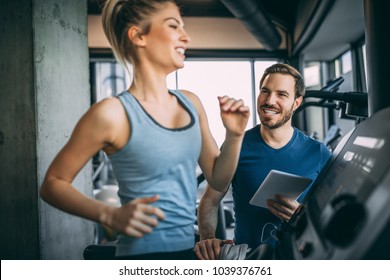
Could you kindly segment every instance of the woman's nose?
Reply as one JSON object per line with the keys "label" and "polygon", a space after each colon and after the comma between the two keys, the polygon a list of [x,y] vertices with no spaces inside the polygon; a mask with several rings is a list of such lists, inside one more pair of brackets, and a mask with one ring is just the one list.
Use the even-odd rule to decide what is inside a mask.
{"label": "woman's nose", "polygon": [[182,29],[182,33],[181,40],[187,43],[189,43],[191,40],[190,36],[188,34],[185,30],[186,29]]}

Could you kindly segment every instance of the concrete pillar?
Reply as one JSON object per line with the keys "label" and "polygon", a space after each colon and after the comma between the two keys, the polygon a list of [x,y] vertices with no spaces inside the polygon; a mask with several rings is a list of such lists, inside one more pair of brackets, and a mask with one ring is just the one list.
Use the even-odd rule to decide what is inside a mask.
{"label": "concrete pillar", "polygon": [[390,21],[389,18],[388,9],[384,9],[384,2],[379,0],[364,0],[366,47],[367,64],[368,84],[368,106],[369,116],[380,110],[390,106],[390,96],[388,93],[388,89],[390,54],[387,41],[388,35],[387,27]]}
{"label": "concrete pillar", "polygon": [[[19,0],[17,1],[1,1],[0,7],[0,184],[0,259],[82,259],[83,249],[93,242],[93,223],[56,210],[39,199],[38,190],[48,166],[56,154],[68,139],[77,121],[90,106],[89,61],[87,39],[87,0]],[[76,178],[74,185],[85,194],[92,195],[92,167],[90,162]]]}

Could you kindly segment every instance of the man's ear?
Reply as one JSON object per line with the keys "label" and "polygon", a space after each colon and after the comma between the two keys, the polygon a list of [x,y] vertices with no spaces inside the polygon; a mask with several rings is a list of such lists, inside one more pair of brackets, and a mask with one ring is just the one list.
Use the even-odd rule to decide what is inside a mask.
{"label": "man's ear", "polygon": [[294,103],[293,111],[295,111],[301,104],[303,100],[303,96],[299,96],[298,98],[295,98]]}
{"label": "man's ear", "polygon": [[141,47],[145,45],[145,38],[140,28],[136,26],[133,26],[128,29],[127,34],[128,38],[134,45],[139,46]]}

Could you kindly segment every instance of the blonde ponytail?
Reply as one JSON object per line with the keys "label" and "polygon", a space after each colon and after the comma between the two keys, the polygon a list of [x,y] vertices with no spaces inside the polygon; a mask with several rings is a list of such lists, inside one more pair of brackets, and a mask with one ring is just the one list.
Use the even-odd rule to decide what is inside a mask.
{"label": "blonde ponytail", "polygon": [[147,34],[150,29],[150,22],[149,17],[158,10],[158,5],[168,3],[168,2],[176,4],[173,0],[107,0],[104,5],[102,12],[102,24],[104,32],[110,44],[115,57],[118,62],[122,64],[129,73],[131,77],[137,62],[136,49],[127,36],[127,31],[131,26],[136,25],[142,28],[143,34]]}

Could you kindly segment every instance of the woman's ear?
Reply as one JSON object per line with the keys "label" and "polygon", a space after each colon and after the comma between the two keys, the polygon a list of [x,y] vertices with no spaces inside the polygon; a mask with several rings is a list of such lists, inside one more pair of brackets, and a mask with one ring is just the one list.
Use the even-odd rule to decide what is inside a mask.
{"label": "woman's ear", "polygon": [[139,27],[135,26],[133,26],[129,28],[127,32],[127,36],[128,38],[134,45],[142,47],[145,46],[145,39],[142,32]]}

